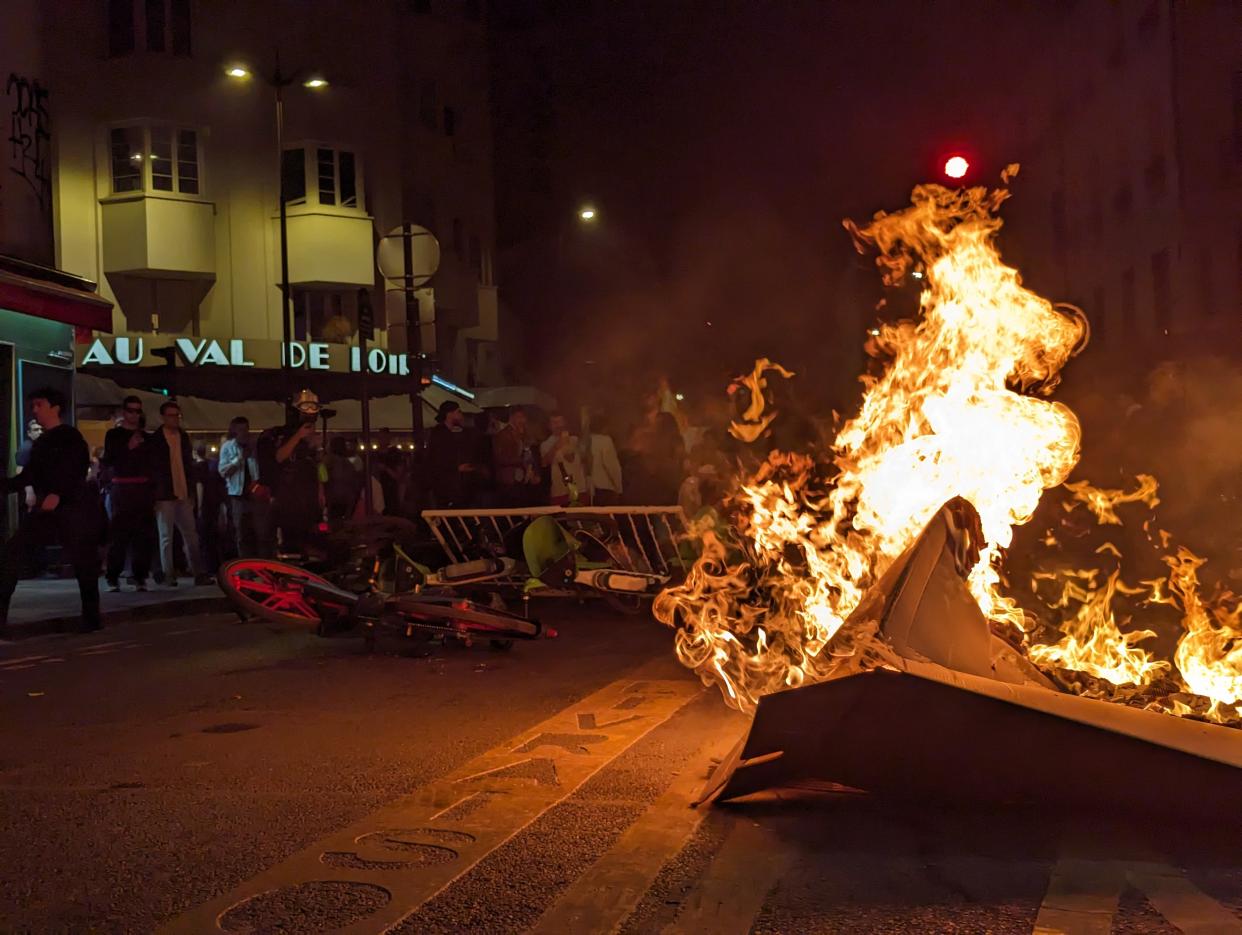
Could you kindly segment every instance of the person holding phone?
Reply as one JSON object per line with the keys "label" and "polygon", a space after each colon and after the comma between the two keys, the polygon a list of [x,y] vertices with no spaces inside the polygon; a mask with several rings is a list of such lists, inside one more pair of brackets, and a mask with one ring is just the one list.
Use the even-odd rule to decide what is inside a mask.
{"label": "person holding phone", "polygon": [[551,477],[550,498],[553,505],[562,506],[581,505],[587,491],[583,461],[578,437],[570,433],[564,416],[558,411],[549,416],[549,435],[540,446],[542,464],[549,469]]}
{"label": "person holding phone", "polygon": [[272,492],[274,524],[279,528],[282,548],[285,552],[302,552],[324,516],[323,490],[319,478],[317,455],[310,442],[315,433],[315,425],[322,407],[316,393],[306,388],[295,396],[289,408],[286,423],[283,427],[267,430],[260,437],[258,445],[258,465],[262,484]]}

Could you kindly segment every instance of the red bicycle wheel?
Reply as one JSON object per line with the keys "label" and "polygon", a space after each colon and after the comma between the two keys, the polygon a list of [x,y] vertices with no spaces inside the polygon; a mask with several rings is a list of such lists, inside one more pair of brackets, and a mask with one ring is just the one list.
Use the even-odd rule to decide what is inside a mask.
{"label": "red bicycle wheel", "polygon": [[322,615],[315,602],[308,600],[303,589],[307,583],[314,582],[330,585],[324,578],[297,566],[272,560],[253,558],[233,560],[224,564],[218,574],[218,583],[226,595],[243,611],[275,623],[314,626],[320,623]]}

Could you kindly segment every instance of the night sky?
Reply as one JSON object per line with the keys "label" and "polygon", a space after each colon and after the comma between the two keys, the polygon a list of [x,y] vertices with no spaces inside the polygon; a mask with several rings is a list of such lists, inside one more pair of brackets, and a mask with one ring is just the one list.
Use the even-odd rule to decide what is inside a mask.
{"label": "night sky", "polygon": [[563,316],[545,308],[528,333],[537,370],[546,382],[590,385],[589,369],[623,361],[636,380],[662,370],[693,393],[711,392],[758,355],[770,355],[812,372],[827,402],[845,401],[859,369],[862,332],[880,291],[869,261],[855,255],[840,221],[903,205],[913,183],[934,179],[945,153],[959,146],[1001,166],[1011,155],[989,152],[985,119],[1012,91],[1010,75],[1030,52],[1053,5],[966,3],[671,2],[624,0],[568,6],[553,32],[558,192],[568,207],[580,200],[598,205],[602,225],[592,231],[569,229],[557,241],[558,281],[571,283],[572,298]]}

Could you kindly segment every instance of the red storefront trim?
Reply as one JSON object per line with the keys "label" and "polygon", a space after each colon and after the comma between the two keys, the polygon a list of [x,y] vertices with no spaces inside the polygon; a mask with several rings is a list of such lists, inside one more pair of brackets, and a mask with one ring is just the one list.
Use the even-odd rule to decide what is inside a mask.
{"label": "red storefront trim", "polygon": [[111,312],[113,303],[97,295],[0,270],[0,307],[36,317],[99,331],[112,332]]}

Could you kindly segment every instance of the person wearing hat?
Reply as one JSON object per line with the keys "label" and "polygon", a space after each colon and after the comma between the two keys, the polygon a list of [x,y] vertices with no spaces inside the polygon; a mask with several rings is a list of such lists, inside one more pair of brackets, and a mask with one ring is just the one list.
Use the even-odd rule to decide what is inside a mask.
{"label": "person wearing hat", "polygon": [[257,444],[260,480],[273,494],[273,516],[281,536],[281,546],[285,552],[302,552],[309,538],[320,522],[323,510],[323,499],[316,454],[309,440],[313,437],[317,418],[323,408],[316,394],[308,389],[303,389],[292,399],[285,426],[264,431]]}
{"label": "person wearing hat", "polygon": [[480,447],[474,432],[465,423],[465,417],[459,404],[447,399],[439,407],[436,418],[437,425],[428,433],[428,464],[430,484],[438,509],[469,508],[484,479],[484,469],[480,459]]}

